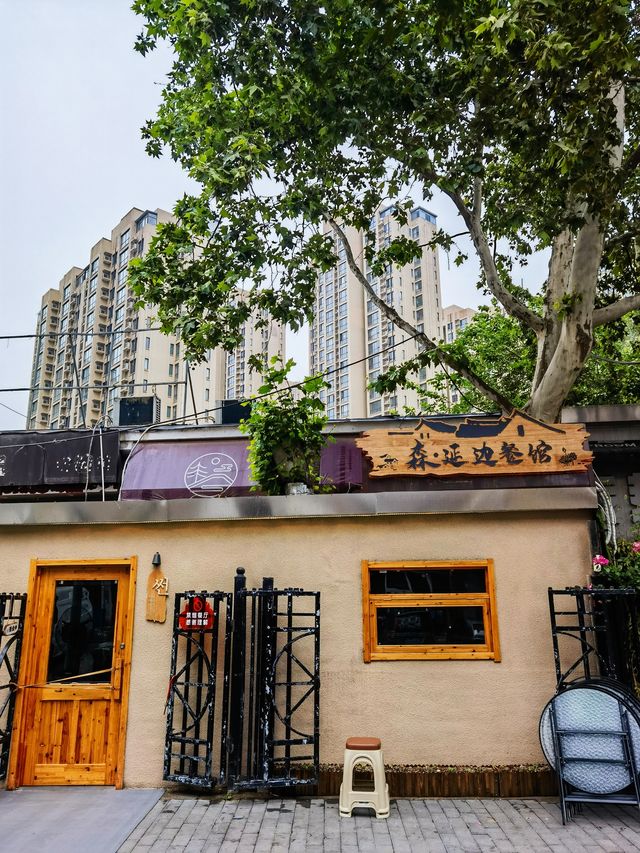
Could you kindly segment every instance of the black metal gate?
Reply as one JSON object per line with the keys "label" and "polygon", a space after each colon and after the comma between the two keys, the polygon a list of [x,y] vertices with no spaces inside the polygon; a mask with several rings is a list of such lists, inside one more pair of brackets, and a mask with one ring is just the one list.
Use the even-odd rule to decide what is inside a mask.
{"label": "black metal gate", "polygon": [[319,687],[320,593],[296,589],[274,589],[272,578],[264,578],[261,589],[247,589],[242,567],[236,573],[233,596],[228,592],[176,594],[171,669],[167,705],[167,727],[164,779],[207,788],[222,785],[234,790],[262,787],[281,787],[317,781],[319,762]]}
{"label": "black metal gate", "polygon": [[0,780],[6,779],[16,693],[16,688],[24,626],[24,620],[26,605],[26,594],[14,594],[0,593]]}
{"label": "black metal gate", "polygon": [[[231,647],[232,611],[232,594],[223,592],[198,592],[191,591],[175,595],[171,671],[167,699],[167,729],[165,745],[164,779],[209,788],[226,782],[226,749],[222,748],[227,732],[229,693],[229,664]],[[216,744],[220,747],[216,755],[215,748]],[[220,736],[214,739],[216,729]]]}
{"label": "black metal gate", "polygon": [[608,678],[619,682],[640,695],[640,594],[634,589],[594,589],[576,587],[559,590],[548,588],[554,658],[558,690],[575,680],[589,680],[593,678]]}

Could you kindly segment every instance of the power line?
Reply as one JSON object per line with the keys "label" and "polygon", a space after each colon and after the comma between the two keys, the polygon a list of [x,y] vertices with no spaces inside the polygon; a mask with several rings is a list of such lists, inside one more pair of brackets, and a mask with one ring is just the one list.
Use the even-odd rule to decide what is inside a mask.
{"label": "power line", "polygon": [[[284,388],[236,401],[224,402],[219,406],[206,408],[180,417],[162,420],[149,426],[146,431],[163,426],[179,424],[199,416],[207,416],[226,407],[241,403],[247,403],[288,392],[305,384],[307,380],[301,380]],[[314,374],[314,377],[326,377],[352,366],[359,364],[374,356],[391,350],[416,338],[419,332],[389,346],[361,358],[323,372],[319,374]],[[62,443],[66,441],[75,441],[78,437],[71,437],[39,442],[39,444]],[[119,432],[126,432],[131,431],[131,426],[124,427],[112,427]],[[23,446],[21,443],[12,445],[2,445],[3,449]],[[2,391],[28,390],[30,389],[0,389]],[[171,384],[176,383],[149,383],[150,385]],[[45,390],[50,391],[55,390],[47,387]],[[95,386],[104,389],[108,386]],[[65,386],[65,390],[72,386]]]}
{"label": "power line", "polygon": [[[355,366],[375,356],[391,350],[414,339],[421,333],[417,331],[415,334],[403,339],[373,353],[367,355],[361,358],[324,371],[313,376],[325,377],[350,367]],[[112,385],[107,383],[82,386],[72,386],[68,385],[62,386],[60,390],[75,390],[94,389],[108,390],[120,387],[144,387],[144,383],[119,382]],[[51,392],[58,390],[50,386],[42,386],[31,386],[8,388],[0,388],[0,393],[5,392],[46,391]],[[181,381],[162,382],[148,381],[148,386],[154,386],[181,384]],[[291,385],[292,388],[298,387],[305,383],[303,379],[301,382]],[[270,394],[256,396],[250,399],[259,399]]]}
{"label": "power line", "polygon": [[19,412],[6,404],[0,402],[0,406],[1,406],[25,419],[25,421],[27,420],[27,416],[20,412]]}
{"label": "power line", "polygon": [[[135,328],[131,327],[127,328],[120,328],[115,330],[93,331],[80,332],[72,329],[62,332],[55,332],[53,331],[28,334],[0,335],[0,341],[7,340],[35,339],[71,337],[113,336],[119,334],[136,334],[153,331],[163,331],[162,327]],[[178,333],[165,333],[168,335],[172,335],[179,337]]]}
{"label": "power line", "polygon": [[[54,387],[52,386],[29,386],[10,388],[0,388],[0,393],[7,392],[25,392],[40,391],[52,393],[56,390],[66,391],[77,390],[110,390],[118,388],[145,387],[145,382],[134,383],[125,381],[111,384],[106,383],[102,384],[84,385],[67,385]],[[183,384],[181,379],[171,381],[153,381],[147,380],[147,387],[162,386],[179,385]]]}

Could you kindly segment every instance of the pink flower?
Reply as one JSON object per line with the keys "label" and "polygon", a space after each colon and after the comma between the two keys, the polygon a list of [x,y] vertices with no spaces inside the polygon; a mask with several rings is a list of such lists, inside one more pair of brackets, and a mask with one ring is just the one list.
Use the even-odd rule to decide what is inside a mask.
{"label": "pink flower", "polygon": [[602,555],[596,554],[593,558],[592,562],[595,569],[596,566],[600,567],[609,565],[609,560]]}
{"label": "pink flower", "polygon": [[636,541],[631,544],[631,548],[633,552],[637,554],[640,553],[640,541]]}

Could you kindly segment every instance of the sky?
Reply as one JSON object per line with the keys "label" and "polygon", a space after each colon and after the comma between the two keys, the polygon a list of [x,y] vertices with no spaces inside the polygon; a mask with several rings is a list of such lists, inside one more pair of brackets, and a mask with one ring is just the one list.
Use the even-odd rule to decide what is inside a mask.
{"label": "sky", "polygon": [[[194,187],[179,166],[168,157],[153,159],[146,155],[139,128],[155,113],[172,55],[167,47],[142,58],[132,48],[141,23],[123,0],[0,0],[0,259],[0,335],[33,334],[43,292],[57,285],[68,268],[87,265],[90,246],[106,235],[131,207],[171,209],[175,200]],[[29,386],[34,341],[0,341],[0,430],[24,429],[28,392],[4,390]],[[476,307],[483,298],[475,288],[478,273],[474,263],[449,268],[446,256],[439,257],[444,304]],[[298,376],[307,368],[306,333],[287,336],[287,353],[298,362]],[[428,205],[443,226],[462,231],[446,199],[434,199]],[[544,277],[543,265],[534,263],[531,276],[538,284]]]}

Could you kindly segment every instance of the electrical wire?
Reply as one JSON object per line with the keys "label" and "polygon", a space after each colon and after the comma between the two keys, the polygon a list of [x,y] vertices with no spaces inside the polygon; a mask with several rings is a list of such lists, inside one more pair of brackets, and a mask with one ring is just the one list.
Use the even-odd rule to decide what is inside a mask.
{"label": "electrical wire", "polygon": [[70,330],[62,332],[55,332],[53,331],[28,334],[0,335],[0,341],[7,340],[39,339],[46,338],[57,338],[69,336],[80,337],[109,336],[120,334],[135,334],[149,332],[163,331],[162,327],[136,328],[121,328],[114,330],[79,332],[75,330]]}
{"label": "electrical wire", "polygon": [[458,384],[453,379],[447,368],[447,366],[442,360],[438,360],[439,365],[443,370],[448,380],[458,392],[463,400],[469,405],[471,412],[475,409],[482,414],[495,414],[495,412],[489,412],[483,409],[479,409],[462,391]]}
{"label": "electrical wire", "polygon": [[0,402],[0,406],[12,412],[25,419],[25,421],[27,420],[27,416],[4,403]]}
{"label": "electrical wire", "polygon": [[[286,388],[281,389],[232,402],[224,402],[219,406],[206,408],[190,414],[174,418],[162,420],[148,427],[145,432],[152,428],[171,425],[176,425],[199,416],[205,416],[214,412],[219,411],[228,406],[234,406],[238,403],[248,403],[276,395],[287,393],[291,390],[301,387],[305,384],[306,380],[300,380],[299,382],[293,383]],[[313,376],[326,377],[366,361],[376,355],[384,353],[404,344],[413,339],[420,333],[416,333],[374,353],[323,372]],[[64,439],[55,439],[39,442],[39,444],[60,443],[67,441],[78,441],[77,437],[71,437]],[[119,432],[126,432],[131,431],[131,426],[125,427],[113,427]],[[20,447],[24,445],[16,444],[14,445],[2,445],[3,448]],[[149,383],[150,385],[171,384],[176,383]],[[92,386],[102,388],[107,386]],[[0,389],[10,391],[15,389]],[[47,388],[47,392],[54,389]]]}
{"label": "electrical wire", "polygon": [[613,552],[617,551],[616,527],[617,521],[615,509],[611,498],[605,486],[595,470],[592,469],[595,480],[598,504],[603,513],[605,532],[605,543],[611,546]]}

